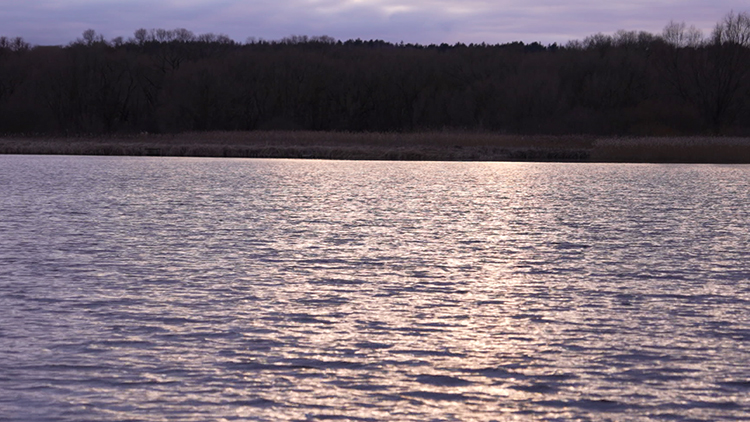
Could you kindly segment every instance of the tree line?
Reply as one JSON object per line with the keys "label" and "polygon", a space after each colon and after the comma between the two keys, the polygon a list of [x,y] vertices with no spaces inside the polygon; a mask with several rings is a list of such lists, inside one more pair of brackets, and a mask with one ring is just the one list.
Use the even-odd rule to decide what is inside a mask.
{"label": "tree line", "polygon": [[91,29],[66,46],[31,46],[21,38],[0,37],[0,133],[55,134],[170,132],[221,130],[288,130],[365,131],[475,130],[525,134],[670,135],[708,134],[750,135],[750,13],[728,13],[707,36],[683,23],[670,22],[661,34],[623,30],[611,35],[597,34],[562,45],[533,43],[426,45],[357,40],[339,41],[329,37],[294,36],[274,41],[250,39],[241,44],[222,34],[195,34],[188,30],[138,29],[131,38],[107,40]]}

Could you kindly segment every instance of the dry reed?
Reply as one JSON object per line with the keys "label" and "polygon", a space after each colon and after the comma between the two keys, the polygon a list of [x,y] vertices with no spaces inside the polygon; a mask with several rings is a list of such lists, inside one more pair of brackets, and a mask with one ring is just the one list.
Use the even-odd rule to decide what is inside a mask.
{"label": "dry reed", "polygon": [[681,138],[608,138],[597,139],[586,136],[526,136],[481,132],[354,133],[333,132],[257,131],[253,132],[193,132],[178,134],[148,134],[102,137],[92,136],[70,137],[0,137],[0,154],[131,155],[282,158],[302,158],[370,160],[500,161],[664,162],[709,163],[750,163],[750,139],[701,137]]}
{"label": "dry reed", "polygon": [[305,132],[283,131],[251,132],[195,132],[161,135],[147,134],[111,137],[97,137],[91,136],[63,138],[26,137],[0,138],[0,154],[126,155],[293,158],[395,160],[484,160],[488,161],[509,160],[581,161],[586,159],[592,140],[584,137],[528,137],[488,133],[443,132],[388,133]]}
{"label": "dry reed", "polygon": [[644,162],[667,163],[750,163],[750,138],[695,137],[665,137],[663,138],[611,138],[597,140],[594,144],[590,157],[592,161],[613,162]]}

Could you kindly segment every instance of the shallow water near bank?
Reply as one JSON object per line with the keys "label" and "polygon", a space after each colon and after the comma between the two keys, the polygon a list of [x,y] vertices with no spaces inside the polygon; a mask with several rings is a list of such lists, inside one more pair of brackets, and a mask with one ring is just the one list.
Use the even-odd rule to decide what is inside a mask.
{"label": "shallow water near bank", "polygon": [[746,420],[750,418],[750,229],[750,166],[517,163],[370,162],[136,157],[0,156],[0,415],[11,421],[178,420],[624,420]]}

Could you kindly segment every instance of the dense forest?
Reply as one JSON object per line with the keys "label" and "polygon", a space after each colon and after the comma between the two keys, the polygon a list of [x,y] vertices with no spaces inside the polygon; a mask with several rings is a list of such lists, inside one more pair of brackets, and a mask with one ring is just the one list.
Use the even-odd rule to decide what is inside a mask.
{"label": "dense forest", "polygon": [[598,34],[562,45],[542,45],[538,43],[420,45],[356,40],[338,41],[329,37],[295,36],[276,41],[253,40],[239,43],[219,34],[196,35],[187,30],[136,30],[132,38],[107,40],[91,29],[66,46],[31,46],[21,38],[0,37],[0,133],[28,134],[157,133],[216,130],[300,130],[409,132],[427,130],[462,130],[528,134],[677,135],[703,134],[750,135],[750,13],[730,13],[706,36],[682,23],[669,23],[661,34],[621,30],[613,35]]}

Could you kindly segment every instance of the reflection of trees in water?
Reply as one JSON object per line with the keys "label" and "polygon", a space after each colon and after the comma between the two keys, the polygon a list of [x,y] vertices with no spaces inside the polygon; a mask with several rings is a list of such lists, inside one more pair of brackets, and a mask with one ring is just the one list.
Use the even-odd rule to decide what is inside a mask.
{"label": "reflection of trees in water", "polygon": [[375,131],[407,131],[431,129],[471,129],[521,133],[572,133],[658,135],[713,132],[747,134],[750,128],[750,14],[729,13],[707,38],[692,26],[671,22],[661,35],[620,30],[613,35],[597,34],[562,46],[519,43],[421,46],[357,40],[341,42],[328,37],[295,36],[272,42],[249,39],[244,45],[221,35],[197,35],[187,30],[138,29],[130,40],[119,38],[108,41],[91,29],[67,47],[31,47],[20,38],[0,38],[0,132],[56,132],[79,133],[104,132],[287,129]]}

